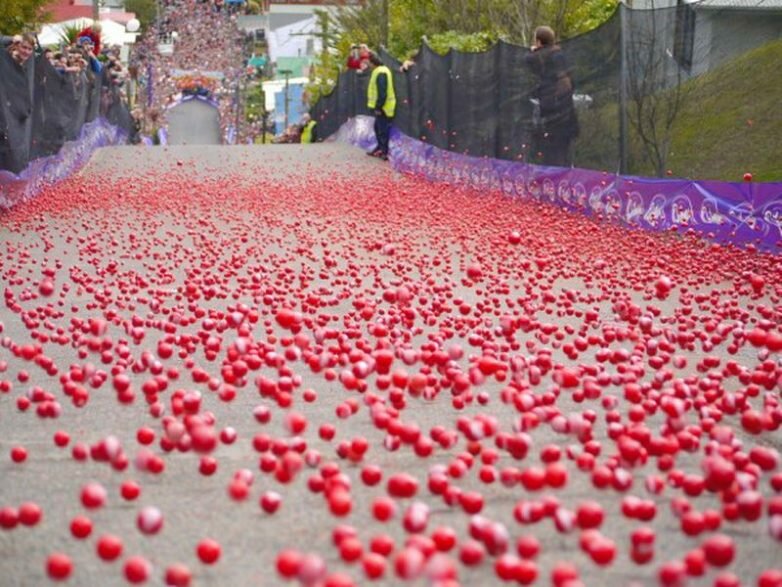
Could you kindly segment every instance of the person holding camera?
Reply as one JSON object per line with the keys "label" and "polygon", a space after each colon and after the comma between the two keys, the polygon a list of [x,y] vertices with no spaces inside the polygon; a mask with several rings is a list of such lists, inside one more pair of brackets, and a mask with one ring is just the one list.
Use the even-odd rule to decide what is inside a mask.
{"label": "person holding camera", "polygon": [[85,28],[78,33],[77,39],[88,38],[91,43],[95,55],[99,55],[101,51],[101,40],[102,26],[100,22],[96,21],[93,24]]}
{"label": "person holding camera", "polygon": [[85,62],[89,65],[90,69],[95,75],[99,75],[102,71],[103,67],[100,61],[98,60],[94,51],[94,45],[90,37],[84,36],[86,37],[80,37],[78,41],[80,49],[84,58]]}
{"label": "person holding camera", "polygon": [[351,50],[347,62],[348,69],[356,70],[357,72],[362,73],[368,69],[369,65],[369,57],[371,52],[366,44],[355,44],[351,46]]}
{"label": "person holding camera", "polygon": [[541,127],[538,132],[539,149],[543,156],[542,164],[565,167],[572,165],[571,142],[578,136],[579,128],[573,100],[574,86],[568,63],[560,47],[555,44],[555,33],[550,27],[542,26],[535,30],[535,44],[525,58],[526,64],[540,80],[533,96],[539,101]]}

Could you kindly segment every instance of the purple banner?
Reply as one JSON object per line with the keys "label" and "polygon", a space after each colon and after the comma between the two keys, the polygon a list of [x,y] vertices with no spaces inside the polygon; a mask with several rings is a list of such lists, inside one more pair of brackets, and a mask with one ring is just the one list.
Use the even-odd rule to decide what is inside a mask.
{"label": "purple banner", "polygon": [[[782,182],[770,183],[701,181],[624,176],[585,169],[549,167],[494,159],[470,157],[437,148],[409,137],[393,128],[391,142],[390,159],[395,169],[424,177],[428,180],[499,192],[511,197],[529,198],[549,202],[570,210],[616,222],[630,227],[653,231],[692,230],[712,240],[778,252],[782,246]],[[347,142],[368,151],[375,146],[372,117],[360,116],[350,120],[333,136],[333,140]]]}
{"label": "purple banner", "polygon": [[125,132],[102,118],[98,118],[82,127],[79,138],[73,141],[66,142],[57,154],[34,160],[18,175],[0,169],[0,209],[9,209],[36,196],[46,187],[73,175],[87,163],[95,150],[101,147],[127,143],[127,136]]}

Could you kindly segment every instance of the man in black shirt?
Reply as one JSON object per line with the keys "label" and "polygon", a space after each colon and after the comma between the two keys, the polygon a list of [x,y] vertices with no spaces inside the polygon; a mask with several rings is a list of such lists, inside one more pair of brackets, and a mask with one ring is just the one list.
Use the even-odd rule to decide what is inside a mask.
{"label": "man in black shirt", "polygon": [[535,34],[535,44],[525,58],[527,65],[540,80],[534,96],[539,102],[542,127],[540,131],[539,139],[544,165],[561,166],[572,166],[572,156],[570,146],[573,139],[578,136],[579,129],[573,99],[574,86],[567,61],[560,47],[556,45],[554,31],[547,26],[537,27]]}

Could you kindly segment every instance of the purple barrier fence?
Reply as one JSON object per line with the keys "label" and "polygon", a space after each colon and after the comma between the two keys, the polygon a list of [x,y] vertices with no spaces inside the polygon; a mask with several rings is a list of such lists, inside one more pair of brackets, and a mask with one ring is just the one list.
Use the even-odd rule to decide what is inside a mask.
{"label": "purple barrier fence", "polygon": [[0,169],[0,209],[9,209],[38,195],[41,190],[74,174],[87,163],[95,150],[101,147],[127,143],[127,134],[101,117],[82,126],[79,138],[73,141],[66,142],[57,154],[34,160],[18,175]]}
{"label": "purple barrier fence", "polygon": [[[700,181],[623,176],[584,169],[551,167],[486,158],[477,158],[450,152],[411,138],[393,128],[391,141],[390,160],[396,170],[424,176],[427,180],[504,193],[508,196],[546,201],[570,210],[616,222],[630,227],[653,231],[692,230],[712,240],[744,246],[754,246],[765,251],[778,252],[782,249],[782,182],[771,183]],[[372,117],[360,116],[347,121],[329,140],[347,142],[368,151],[375,146]]]}

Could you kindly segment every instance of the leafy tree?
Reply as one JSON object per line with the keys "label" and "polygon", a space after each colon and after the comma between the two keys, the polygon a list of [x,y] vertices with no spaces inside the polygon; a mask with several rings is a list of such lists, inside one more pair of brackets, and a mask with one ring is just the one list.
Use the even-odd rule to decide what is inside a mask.
{"label": "leafy tree", "polygon": [[[389,34],[387,50],[400,61],[412,57],[419,49],[424,38],[437,53],[445,53],[451,48],[467,52],[486,51],[497,39],[526,46],[531,45],[534,28],[546,23],[556,30],[561,38],[568,38],[595,28],[610,17],[618,4],[618,0],[448,0],[386,0],[389,4],[388,24]],[[372,48],[379,48],[383,35],[383,0],[366,0],[363,4],[341,7],[333,17],[325,13],[321,33],[324,49],[312,69],[314,81],[308,89],[312,104],[322,93],[330,91],[353,43],[365,43]]]}
{"label": "leafy tree", "polygon": [[487,32],[465,33],[460,33],[453,31],[449,31],[436,34],[426,39],[428,45],[437,53],[443,55],[452,49],[464,52],[480,52],[488,50],[497,42],[497,38],[494,34]]}
{"label": "leafy tree", "polygon": [[259,0],[247,0],[246,5],[246,9],[247,13],[256,15],[257,14],[261,14],[262,10],[262,6]]}
{"label": "leafy tree", "polygon": [[63,45],[70,45],[76,43],[78,39],[78,34],[89,25],[89,21],[79,21],[77,22],[63,26],[59,35],[60,43]]}
{"label": "leafy tree", "polygon": [[26,30],[33,30],[37,28],[39,24],[48,21],[48,15],[45,10],[46,6],[52,2],[52,0],[2,0],[0,3],[0,34],[11,35],[23,32]]}
{"label": "leafy tree", "polygon": [[261,83],[254,83],[247,86],[245,93],[245,115],[249,121],[261,120],[266,114],[265,105],[265,93]]}
{"label": "leafy tree", "polygon": [[[627,56],[628,121],[637,138],[641,142],[646,160],[652,163],[657,177],[663,177],[666,171],[674,134],[674,126],[680,114],[690,103],[696,85],[683,83],[690,78],[689,72],[668,53],[666,32],[656,18],[648,18],[644,26],[631,26],[627,31],[628,41]],[[688,5],[679,10],[692,10]]]}
{"label": "leafy tree", "polygon": [[133,12],[140,23],[142,32],[147,31],[150,25],[154,23],[156,16],[156,4],[155,0],[125,0],[125,10],[128,12]]}

